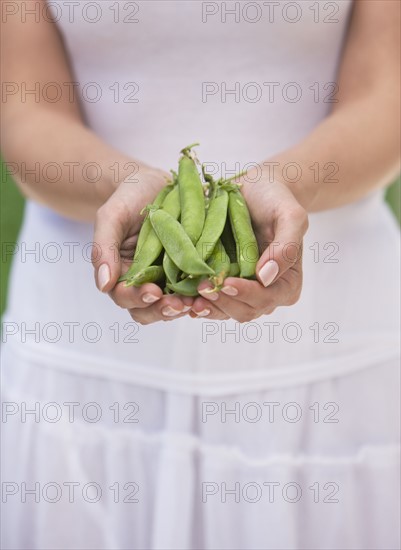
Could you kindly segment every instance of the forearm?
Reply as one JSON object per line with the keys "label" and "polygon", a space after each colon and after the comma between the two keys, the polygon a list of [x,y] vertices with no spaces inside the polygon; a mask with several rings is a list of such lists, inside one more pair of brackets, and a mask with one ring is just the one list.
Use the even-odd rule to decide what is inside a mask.
{"label": "forearm", "polygon": [[97,210],[113,192],[120,181],[132,173],[132,180],[136,179],[135,174],[140,168],[139,164],[108,145],[76,118],[38,105],[27,110],[21,110],[9,120],[3,121],[2,153],[15,180],[26,196],[46,205],[63,215],[70,218],[89,221],[93,220]]}
{"label": "forearm", "polygon": [[[132,173],[132,181],[139,180],[141,185],[157,187],[162,180],[158,170],[153,170],[118,151],[103,141],[85,125],[77,96],[72,101],[68,94],[62,94],[58,101],[49,101],[42,95],[39,102],[32,93],[23,99],[18,93],[5,93],[2,106],[1,129],[2,153],[16,182],[27,196],[44,204],[65,216],[76,219],[92,221],[97,210],[113,192],[119,183]],[[50,82],[59,83],[60,87],[75,80],[62,39],[55,23],[43,16],[37,20],[31,17],[23,21],[18,11],[1,23],[1,50],[2,78],[4,82],[14,84],[19,91],[24,86],[29,90],[45,86]],[[46,0],[27,0],[25,9],[36,10],[40,2],[45,10]]]}
{"label": "forearm", "polygon": [[332,112],[309,136],[296,146],[270,160],[277,161],[281,167],[292,162],[300,167],[298,181],[289,182],[281,170],[277,170],[277,177],[291,188],[304,207],[312,212],[337,207],[359,199],[371,191],[389,184],[399,171],[400,153],[400,84],[399,77],[400,55],[400,3],[382,0],[361,1],[354,2],[353,13],[338,73],[338,96]]}
{"label": "forearm", "polygon": [[[275,167],[274,176],[289,186],[300,201],[309,211],[318,211],[338,207],[357,200],[373,190],[389,184],[398,174],[400,167],[399,99],[395,97],[397,87],[393,92],[379,91],[338,108],[329,116],[305,139],[295,147],[268,160],[271,176]],[[294,163],[292,170],[290,163]]]}

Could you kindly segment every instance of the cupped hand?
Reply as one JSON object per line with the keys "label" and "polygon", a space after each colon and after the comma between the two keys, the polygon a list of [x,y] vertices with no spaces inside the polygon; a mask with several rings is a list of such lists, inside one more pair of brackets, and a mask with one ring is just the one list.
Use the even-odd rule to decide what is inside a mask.
{"label": "cupped hand", "polygon": [[186,314],[191,308],[194,299],[173,295],[164,295],[161,289],[157,285],[149,283],[145,284],[140,287],[126,287],[124,283],[118,283],[119,277],[126,272],[131,264],[139,231],[144,218],[140,213],[144,206],[152,202],[159,191],[167,182],[169,175],[163,171],[147,168],[141,168],[137,174],[135,183],[129,177],[120,184],[116,190],[97,212],[95,224],[92,260],[95,270],[95,276],[97,287],[103,292],[107,292],[117,305],[128,310],[134,320],[142,324],[149,324],[157,321],[174,319]]}
{"label": "cupped hand", "polygon": [[259,247],[262,253],[256,267],[257,281],[231,277],[226,279],[221,292],[208,292],[210,284],[203,282],[198,289],[201,295],[194,300],[190,316],[224,320],[231,318],[240,322],[249,322],[265,314],[271,314],[277,307],[293,305],[299,300],[302,286],[302,245],[303,237],[308,227],[308,219],[306,211],[300,204],[288,187],[280,182],[271,182],[268,177],[263,175],[256,183],[250,179],[243,180],[242,190],[248,206]]}

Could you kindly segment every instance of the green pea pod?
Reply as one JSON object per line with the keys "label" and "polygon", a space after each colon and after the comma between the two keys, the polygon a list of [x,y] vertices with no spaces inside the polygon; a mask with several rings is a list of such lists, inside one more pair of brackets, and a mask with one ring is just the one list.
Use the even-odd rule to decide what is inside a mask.
{"label": "green pea pod", "polygon": [[230,223],[229,219],[227,219],[221,236],[221,240],[224,247],[226,251],[229,256],[232,263],[237,263],[237,259],[236,248],[235,240],[232,232]]}
{"label": "green pea pod", "polygon": [[[162,244],[153,229],[148,216],[143,223],[139,237],[133,261],[129,269],[126,274],[120,277],[119,281],[127,280],[155,262],[162,250]],[[156,207],[162,205],[163,209],[167,211],[173,218],[178,218],[180,214],[180,210],[179,191],[177,185],[171,189],[171,187],[165,195],[160,192],[152,206]],[[145,227],[143,238],[141,235],[144,225]]]}
{"label": "green pea pod", "polygon": [[237,257],[240,270],[240,277],[245,278],[250,278],[255,276],[255,272],[256,264],[259,258],[258,245],[253,230],[250,215],[245,200],[239,191],[231,191],[229,194],[229,217],[234,238],[236,243]]}
{"label": "green pea pod", "polygon": [[178,219],[180,216],[181,207],[180,202],[180,194],[178,186],[175,186],[167,195],[162,203],[162,208],[171,215],[174,219]]}
{"label": "green pea pod", "polygon": [[[132,263],[128,271],[124,275],[120,277],[119,282],[126,280],[138,273],[147,261],[142,252],[143,247],[147,240],[149,233],[154,231],[147,216],[143,223],[140,230]],[[172,185],[167,185],[159,192],[152,204],[155,206],[160,206],[164,201],[167,195],[172,191]],[[143,262],[141,257],[141,256],[143,257]]]}
{"label": "green pea pod", "polygon": [[153,265],[145,268],[134,275],[130,277],[126,280],[125,286],[140,286],[145,283],[152,283],[160,281],[164,276],[164,271],[162,266],[153,266]]}
{"label": "green pea pod", "polygon": [[173,284],[177,282],[180,271],[179,269],[171,259],[167,253],[168,252],[164,252],[163,261],[163,267],[166,277],[167,282]]}
{"label": "green pea pod", "polygon": [[199,275],[214,275],[214,271],[200,258],[191,240],[180,223],[176,220],[167,212],[162,209],[150,209],[149,216],[153,228],[161,242],[167,253],[180,270],[190,275],[196,276]]}
{"label": "green pea pod", "polygon": [[219,239],[209,259],[208,264],[215,271],[215,275],[210,278],[214,284],[217,291],[223,285],[224,279],[228,276],[230,269],[230,259],[225,250],[220,239]]}
{"label": "green pea pod", "polygon": [[[230,268],[230,260],[223,247],[219,239],[207,263],[215,270],[216,275],[209,278],[214,284],[214,289],[210,292],[214,292],[220,289],[226,277],[228,276]],[[200,276],[191,278],[189,276],[175,284],[166,283],[168,288],[178,294],[186,296],[198,296],[199,294],[197,289],[199,285],[205,278],[204,276]]]}
{"label": "green pea pod", "polygon": [[205,203],[203,186],[194,159],[190,156],[189,147],[182,151],[183,154],[179,161],[178,178],[178,184],[180,196],[181,208],[181,223],[185,231],[194,245],[201,235],[205,220]]}
{"label": "green pea pod", "polygon": [[230,264],[230,268],[228,276],[232,277],[236,277],[239,275],[240,271],[239,266],[237,262],[233,262]]}
{"label": "green pea pod", "polygon": [[209,207],[207,211],[205,222],[202,233],[196,245],[196,249],[201,258],[205,261],[210,257],[223,231],[226,222],[228,203],[228,193],[223,190],[219,190],[216,196],[210,200]]}
{"label": "green pea pod", "polygon": [[201,281],[206,278],[203,276],[191,278],[187,277],[181,281],[174,283],[167,283],[167,288],[172,291],[178,294],[185,296],[190,296],[194,297],[199,295],[197,288]]}
{"label": "green pea pod", "polygon": [[[152,227],[150,222],[148,218],[146,218],[143,223],[139,233],[135,251],[134,260],[136,259],[143,245],[146,241],[148,235],[151,230],[152,232]],[[170,185],[165,186],[158,194],[152,204],[155,206],[160,206],[164,201],[167,195],[169,194],[173,187]]]}

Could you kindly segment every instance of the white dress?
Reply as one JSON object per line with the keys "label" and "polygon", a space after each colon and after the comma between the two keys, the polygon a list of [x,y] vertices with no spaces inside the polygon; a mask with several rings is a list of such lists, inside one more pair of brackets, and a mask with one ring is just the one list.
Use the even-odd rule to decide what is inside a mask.
{"label": "white dress", "polygon": [[[305,239],[303,294],[299,303],[247,324],[187,318],[141,327],[96,289],[89,257],[93,231],[91,225],[68,220],[33,202],[28,202],[18,250],[14,260],[11,289],[3,329],[3,549],[399,549],[398,338],[398,227],[378,191],[353,204],[310,216],[310,228]],[[180,148],[199,140],[199,158],[226,173],[262,160],[295,144],[327,115],[352,6],[351,2],[183,2],[82,2],[76,7],[59,0],[49,3],[65,40],[88,125],[103,139],[131,156],[165,169],[175,168]]]}

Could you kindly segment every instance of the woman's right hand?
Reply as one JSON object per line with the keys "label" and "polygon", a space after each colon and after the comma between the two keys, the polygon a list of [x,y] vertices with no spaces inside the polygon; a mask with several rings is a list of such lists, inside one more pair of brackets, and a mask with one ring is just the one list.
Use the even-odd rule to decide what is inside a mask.
{"label": "woman's right hand", "polygon": [[124,283],[118,283],[119,276],[126,272],[131,264],[139,232],[144,218],[140,213],[144,206],[152,202],[159,191],[167,182],[169,175],[163,171],[142,167],[136,174],[136,181],[130,181],[130,177],[126,178],[98,211],[96,216],[92,257],[97,287],[103,292],[107,292],[117,305],[128,310],[134,321],[144,325],[163,320],[164,321],[175,319],[184,315],[190,311],[194,299],[173,295],[164,295],[161,289],[157,285],[150,283],[145,284],[140,287],[126,287]]}

